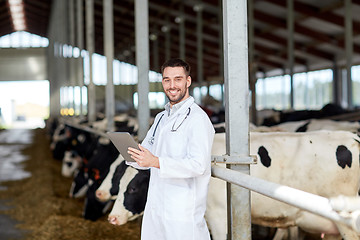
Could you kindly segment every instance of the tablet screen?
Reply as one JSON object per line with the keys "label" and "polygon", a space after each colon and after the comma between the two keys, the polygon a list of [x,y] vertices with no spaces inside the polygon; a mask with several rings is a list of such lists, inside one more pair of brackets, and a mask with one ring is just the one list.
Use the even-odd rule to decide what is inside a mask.
{"label": "tablet screen", "polygon": [[131,135],[127,132],[108,132],[107,134],[114,145],[119,151],[122,156],[123,156],[125,160],[130,162],[134,162],[135,160],[131,158],[129,154],[127,153],[128,149],[128,147],[132,147],[136,149],[139,149],[138,144]]}

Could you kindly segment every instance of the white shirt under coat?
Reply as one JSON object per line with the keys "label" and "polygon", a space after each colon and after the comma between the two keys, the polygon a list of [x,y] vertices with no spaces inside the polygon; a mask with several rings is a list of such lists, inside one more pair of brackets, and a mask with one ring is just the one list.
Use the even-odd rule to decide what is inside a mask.
{"label": "white shirt under coat", "polygon": [[[169,113],[168,107],[157,115],[153,124],[142,143],[142,146],[148,149],[151,153],[159,158],[160,169],[156,168],[151,168],[150,180],[147,201],[143,218],[141,240],[207,240],[211,238],[204,218],[208,190],[208,186],[211,174],[211,150],[215,131],[206,113],[194,102],[194,98],[190,96],[189,98],[173,106]],[[148,141],[153,135],[157,123],[159,123],[155,133],[153,146]],[[140,168],[136,163],[129,163],[129,165]],[[184,121],[184,119],[188,112],[190,107],[190,112],[188,116]]]}

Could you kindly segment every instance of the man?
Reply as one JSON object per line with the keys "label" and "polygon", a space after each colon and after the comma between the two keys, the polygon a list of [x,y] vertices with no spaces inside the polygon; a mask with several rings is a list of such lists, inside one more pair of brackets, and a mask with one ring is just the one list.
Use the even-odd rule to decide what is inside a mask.
{"label": "man", "polygon": [[161,69],[162,73],[162,83],[164,91],[169,100],[165,106],[165,110],[157,115],[153,124],[138,150],[130,147],[128,152],[137,163],[127,163],[138,168],[151,168],[151,173],[147,201],[143,218],[141,240],[195,240],[210,239],[209,232],[204,217],[206,206],[208,187],[211,174],[211,150],[215,131],[206,113],[194,102],[194,98],[189,95],[189,88],[191,84],[190,67],[187,63],[179,59],[171,59],[164,63]]}

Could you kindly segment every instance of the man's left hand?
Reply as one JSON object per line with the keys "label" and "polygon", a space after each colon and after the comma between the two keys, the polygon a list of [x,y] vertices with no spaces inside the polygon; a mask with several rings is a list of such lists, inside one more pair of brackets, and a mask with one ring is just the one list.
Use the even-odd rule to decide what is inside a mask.
{"label": "man's left hand", "polygon": [[140,150],[133,148],[129,147],[128,150],[128,154],[130,154],[132,159],[134,159],[140,167],[153,167],[160,168],[159,164],[159,160],[158,157],[154,156],[149,150],[143,147],[140,144],[138,145]]}

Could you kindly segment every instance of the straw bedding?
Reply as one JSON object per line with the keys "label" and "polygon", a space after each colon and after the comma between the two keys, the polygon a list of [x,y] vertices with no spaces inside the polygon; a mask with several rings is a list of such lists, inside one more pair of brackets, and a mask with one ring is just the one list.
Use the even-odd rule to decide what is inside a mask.
{"label": "straw bedding", "polygon": [[46,240],[50,239],[65,240],[90,240],[94,239],[109,240],[119,239],[124,240],[140,239],[140,220],[136,220],[128,223],[122,226],[113,226],[107,222],[107,214],[95,222],[83,219],[82,214],[84,199],[72,199],[68,195],[72,179],[66,178],[61,175],[61,162],[53,159],[49,147],[50,142],[44,129],[35,129],[33,143],[22,151],[30,159],[24,162],[25,170],[31,173],[31,177],[18,181],[10,181],[1,184],[8,189],[0,192],[0,199],[6,200],[11,208],[6,210],[1,210],[0,214],[7,214],[21,223],[17,227],[21,229],[29,230],[25,238],[26,239]]}

